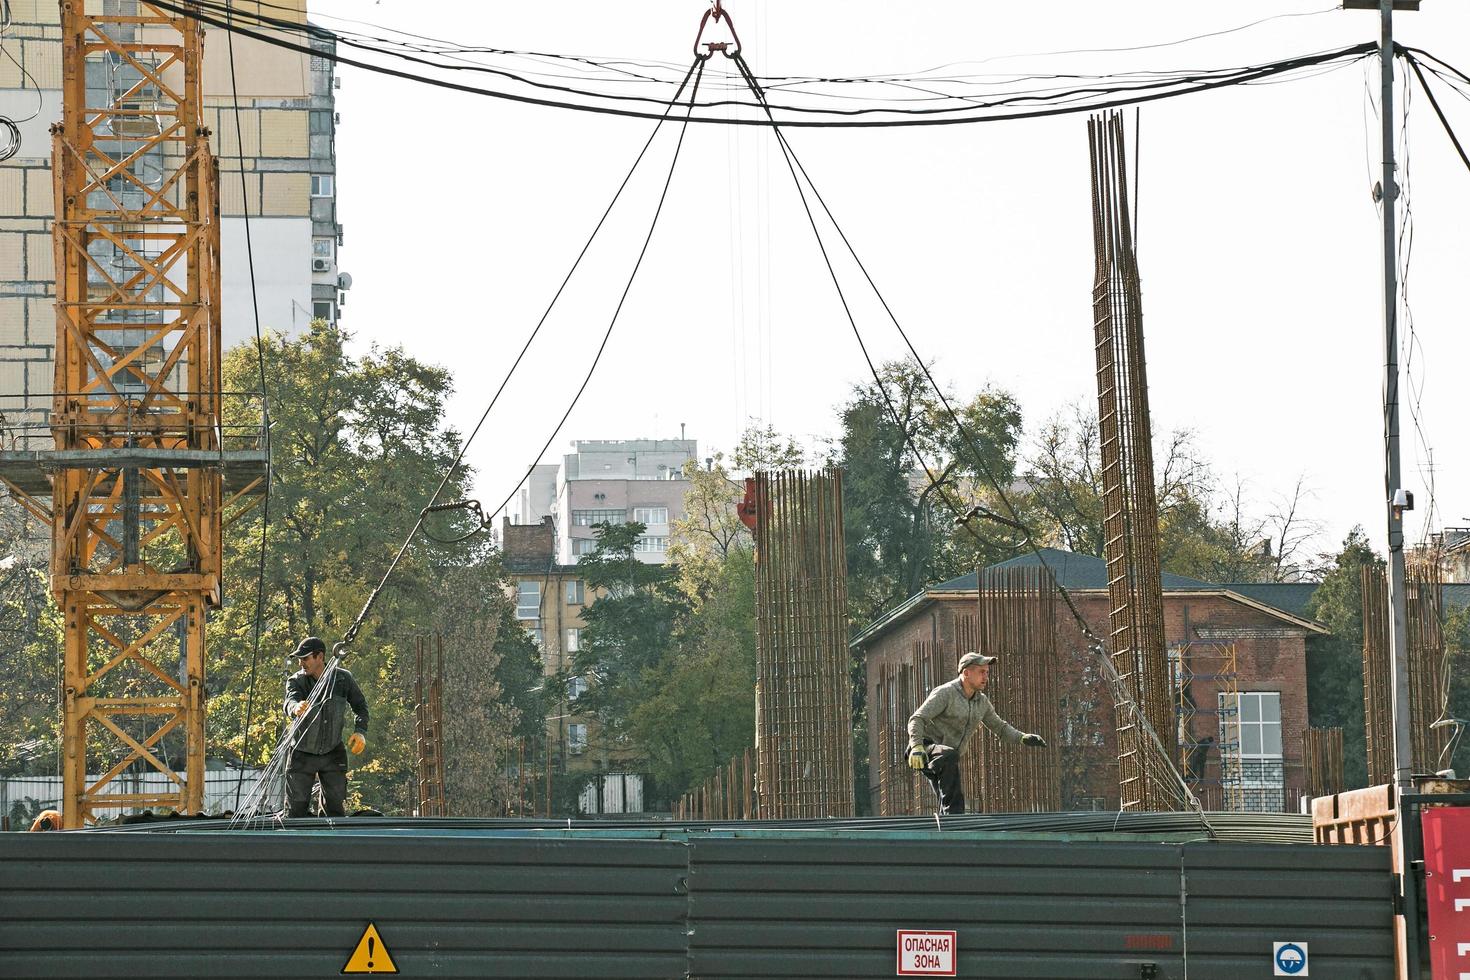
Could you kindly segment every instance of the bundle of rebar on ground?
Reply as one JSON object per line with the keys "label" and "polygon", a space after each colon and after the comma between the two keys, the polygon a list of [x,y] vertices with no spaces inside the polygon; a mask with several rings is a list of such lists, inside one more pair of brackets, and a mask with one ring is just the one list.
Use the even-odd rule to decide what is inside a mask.
{"label": "bundle of rebar on ground", "polygon": [[[676,839],[701,837],[832,836],[886,839],[1014,835],[1026,839],[1103,839],[1174,843],[1203,840],[1262,843],[1312,843],[1312,817],[1295,813],[1215,812],[1207,813],[1208,827],[1196,813],[1072,811],[1045,813],[974,814],[942,817],[866,817],[841,819],[724,821],[677,821],[668,819],[438,818],[362,817],[281,821],[259,819],[234,826],[230,830],[367,833],[400,836],[546,836],[601,838],[619,837]],[[225,821],[203,818],[154,821],[109,827],[87,832],[220,832]]]}

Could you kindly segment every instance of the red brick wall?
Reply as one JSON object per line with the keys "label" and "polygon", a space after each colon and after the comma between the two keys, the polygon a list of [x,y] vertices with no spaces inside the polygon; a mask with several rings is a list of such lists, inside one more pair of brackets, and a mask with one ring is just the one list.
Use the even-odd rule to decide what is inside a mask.
{"label": "red brick wall", "polygon": [[[1217,647],[1206,641],[1213,631],[1227,631],[1215,643],[1232,643],[1235,650],[1235,684],[1239,692],[1279,692],[1281,705],[1286,809],[1294,810],[1304,786],[1301,737],[1307,726],[1305,633],[1277,617],[1222,595],[1164,594],[1165,640],[1171,647],[1188,642],[1195,678],[1189,688],[1197,708],[1191,732],[1196,739],[1218,735],[1217,693],[1224,681],[1200,675],[1221,673],[1225,666]],[[1093,655],[1087,652],[1082,633],[1067,612],[1059,612],[1060,700],[1056,730],[1042,733],[1062,747],[1062,795],[1064,807],[1082,808],[1094,804],[1110,810],[1118,806],[1113,698]],[[890,629],[866,648],[866,681],[869,710],[870,803],[878,813],[884,747],[879,744],[884,727],[873,714],[881,701],[877,687],[880,664],[892,669],[912,663],[916,645],[934,643],[942,663],[953,664],[961,653],[955,642],[956,617],[974,614],[975,594],[938,597],[922,605],[917,613]],[[1107,598],[1102,593],[1073,593],[1074,602],[1095,633],[1106,636]],[[1219,750],[1211,745],[1198,791],[1208,807],[1219,806]],[[905,742],[906,715],[891,727],[891,738]],[[949,679],[949,674],[927,680],[930,687]],[[1240,635],[1231,631],[1257,631],[1256,635]],[[929,804],[921,797],[920,811]]]}

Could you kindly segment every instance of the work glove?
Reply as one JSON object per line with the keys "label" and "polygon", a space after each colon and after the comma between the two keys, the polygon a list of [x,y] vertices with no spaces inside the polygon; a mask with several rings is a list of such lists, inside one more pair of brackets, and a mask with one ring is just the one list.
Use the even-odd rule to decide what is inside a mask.
{"label": "work glove", "polygon": [[1038,734],[1028,733],[1022,736],[1021,744],[1026,746],[1043,748],[1047,746],[1045,739]]}
{"label": "work glove", "polygon": [[347,746],[350,752],[355,755],[360,754],[364,751],[366,743],[365,736],[358,732],[354,732],[348,739]]}
{"label": "work glove", "polygon": [[921,746],[914,746],[909,750],[908,757],[908,764],[912,769],[922,771],[926,766],[928,762],[928,755],[926,750]]}
{"label": "work glove", "polygon": [[309,702],[299,702],[294,709],[293,713],[295,717],[300,717],[305,714],[309,706]]}

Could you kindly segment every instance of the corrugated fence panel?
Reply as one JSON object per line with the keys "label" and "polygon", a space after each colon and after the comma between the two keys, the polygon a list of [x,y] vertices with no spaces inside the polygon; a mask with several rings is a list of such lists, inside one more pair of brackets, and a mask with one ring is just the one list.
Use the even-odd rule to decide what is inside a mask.
{"label": "corrugated fence panel", "polygon": [[1190,978],[1266,976],[1273,942],[1309,943],[1311,976],[1361,980],[1389,980],[1393,977],[1392,890],[1390,851],[1387,847],[1199,843],[1183,845],[1187,871]]}
{"label": "corrugated fence panel", "polygon": [[289,835],[0,834],[0,977],[317,977],[338,975],[371,920],[402,976],[682,978],[686,972],[687,847],[683,843],[651,841],[549,841]]}
{"label": "corrugated fence panel", "polygon": [[1003,839],[705,838],[682,841],[312,833],[0,834],[0,977],[281,977],[338,975],[371,920],[403,976],[548,977],[893,977],[898,929],[956,930],[959,976],[1032,980],[1134,980],[1151,974],[1161,980],[1222,980],[1271,975],[1272,942],[1306,943],[1314,978],[1388,980],[1392,977],[1391,880],[1387,848],[1205,842],[1185,844]]}
{"label": "corrugated fence panel", "polygon": [[959,976],[1025,980],[1138,980],[1151,963],[1159,980],[1186,976],[1200,980],[1272,975],[1272,941],[1307,942],[1315,975],[1363,980],[1392,977],[1391,909],[1386,848],[1329,848],[1307,845],[1179,845],[1078,842],[867,842],[819,840],[805,841],[696,841],[692,845],[690,888],[690,964],[694,977],[887,977],[895,975],[897,929],[956,930]]}

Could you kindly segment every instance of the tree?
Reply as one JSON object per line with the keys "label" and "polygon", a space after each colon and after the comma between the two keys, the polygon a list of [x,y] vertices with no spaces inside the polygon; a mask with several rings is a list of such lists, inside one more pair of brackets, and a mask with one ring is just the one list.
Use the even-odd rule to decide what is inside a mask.
{"label": "tree", "polygon": [[1342,727],[1344,731],[1344,777],[1348,786],[1364,786],[1367,781],[1362,669],[1363,623],[1362,568],[1383,569],[1386,563],[1371,548],[1360,526],[1353,528],[1336,554],[1326,557],[1326,570],[1306,609],[1309,615],[1332,630],[1330,635],[1307,638],[1307,664],[1309,723],[1315,727]]}
{"label": "tree", "polygon": [[846,538],[850,619],[861,626],[930,583],[971,570],[977,565],[1012,555],[1016,546],[1014,532],[999,525],[971,520],[976,536],[956,526],[955,509],[962,514],[978,503],[998,511],[991,482],[1010,484],[1021,430],[1020,410],[1009,393],[987,388],[967,400],[947,396],[977,444],[973,448],[949,416],[916,362],[902,361],[883,364],[876,383],[855,385],[851,399],[841,410],[842,431],[838,461],[844,473],[844,529]]}
{"label": "tree", "polygon": [[688,606],[670,585],[671,573],[667,567],[640,562],[634,546],[646,528],[639,522],[595,525],[596,550],[578,559],[578,568],[588,591],[603,593],[583,613],[584,624],[579,649],[571,661],[574,672],[588,679],[588,689],[578,700],[578,712],[597,719],[603,739],[628,739],[633,712],[647,700],[659,681],[657,668],[671,644],[678,619]]}
{"label": "tree", "polygon": [[60,677],[63,623],[49,590],[46,528],[12,501],[0,497],[0,747],[0,775],[54,774],[57,770]]}
{"label": "tree", "polygon": [[[1174,430],[1156,438],[1154,449],[1155,499],[1159,514],[1160,558],[1164,571],[1212,582],[1284,581],[1300,575],[1299,558],[1320,527],[1305,517],[1302,509],[1310,496],[1301,477],[1288,497],[1274,502],[1265,516],[1253,516],[1244,485],[1239,479],[1227,491],[1202,457],[1189,430]],[[1104,540],[1099,428],[1095,414],[1075,405],[1067,415],[1057,415],[1041,427],[1026,454],[1020,495],[1035,537],[1074,552],[1104,557]]]}
{"label": "tree", "polygon": [[[258,766],[269,754],[280,735],[281,655],[306,634],[321,635],[331,646],[353,622],[458,450],[458,437],[445,423],[444,406],[451,389],[448,371],[416,361],[399,349],[371,349],[359,358],[348,353],[346,333],[319,320],[294,339],[268,334],[263,340],[271,417],[272,481],[260,593],[264,610],[258,660],[253,641],[263,508],[253,510],[226,534],[226,605],[209,622],[210,746]],[[522,675],[529,669],[514,642],[520,632],[500,629],[510,605],[497,555],[483,535],[456,543],[441,542],[474,529],[464,511],[433,516],[426,534],[416,537],[364,623],[344,664],[362,684],[372,711],[369,749],[352,770],[355,796],[384,809],[405,809],[414,768],[412,645],[414,635],[441,630],[457,637],[446,644],[446,671],[495,700],[500,710],[465,741],[474,751],[456,759],[471,772],[497,772],[516,727],[538,729],[545,714]],[[223,371],[225,390],[248,391],[261,387],[254,344],[229,351]],[[462,468],[451,479],[440,501],[464,497],[470,473]],[[247,427],[251,419],[240,402],[227,402],[227,426]],[[464,624],[482,624],[467,636]]]}
{"label": "tree", "polygon": [[735,551],[750,551],[754,544],[751,533],[739,516],[736,507],[744,496],[744,484],[732,478],[725,466],[723,454],[716,452],[707,468],[701,468],[694,460],[685,463],[684,476],[691,484],[685,495],[685,516],[673,522],[671,540],[667,554],[673,573],[674,584],[696,611],[717,583],[721,567]]}

